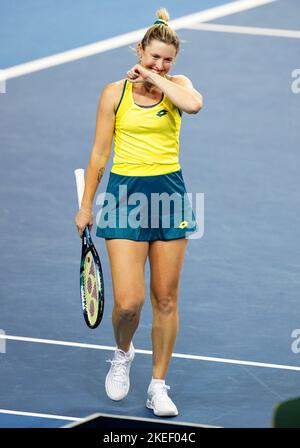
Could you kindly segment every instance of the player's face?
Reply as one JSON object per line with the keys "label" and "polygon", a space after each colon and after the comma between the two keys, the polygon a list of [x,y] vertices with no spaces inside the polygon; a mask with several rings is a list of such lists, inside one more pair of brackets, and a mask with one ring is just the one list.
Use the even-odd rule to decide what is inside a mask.
{"label": "player's face", "polygon": [[139,45],[139,52],[141,60],[140,62],[142,66],[155,72],[162,76],[168,73],[172,66],[175,60],[176,54],[176,48],[172,45],[166,44],[160,41],[156,40],[152,40],[148,46],[143,50],[141,45]]}

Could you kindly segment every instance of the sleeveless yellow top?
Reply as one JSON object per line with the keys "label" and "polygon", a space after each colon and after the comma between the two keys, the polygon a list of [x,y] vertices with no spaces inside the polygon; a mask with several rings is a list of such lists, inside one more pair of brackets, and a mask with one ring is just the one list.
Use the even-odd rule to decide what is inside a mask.
{"label": "sleeveless yellow top", "polygon": [[121,99],[116,111],[116,115],[114,135],[114,152],[113,165],[111,171],[113,173],[130,176],[144,176],[159,175],[174,172],[181,169],[179,162],[179,140],[181,121],[181,112],[164,94],[161,101],[153,106],[140,106],[134,103],[132,89],[133,84],[125,80]]}

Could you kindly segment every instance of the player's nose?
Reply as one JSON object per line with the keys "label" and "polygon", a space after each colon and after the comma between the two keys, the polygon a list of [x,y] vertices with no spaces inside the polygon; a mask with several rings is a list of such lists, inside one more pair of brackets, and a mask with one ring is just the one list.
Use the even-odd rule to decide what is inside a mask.
{"label": "player's nose", "polygon": [[158,61],[155,66],[156,70],[158,71],[162,71],[163,69],[163,61]]}

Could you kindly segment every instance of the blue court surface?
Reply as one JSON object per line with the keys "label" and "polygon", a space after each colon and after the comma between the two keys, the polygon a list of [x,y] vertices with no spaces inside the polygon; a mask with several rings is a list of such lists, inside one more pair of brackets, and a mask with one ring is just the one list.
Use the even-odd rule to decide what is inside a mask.
{"label": "blue court surface", "polygon": [[[298,0],[256,1],[163,1],[173,19],[191,16],[177,31],[182,41],[182,50],[172,72],[188,75],[204,98],[204,108],[198,115],[183,115],[180,159],[187,190],[193,194],[204,193],[204,236],[189,241],[180,286],[180,329],[166,382],[180,413],[173,421],[232,428],[271,427],[273,409],[278,402],[300,395],[299,303],[300,285],[300,188],[299,184],[300,148],[299,121],[300,99],[300,4]],[[148,293],[134,341],[137,353],[131,372],[131,391],[124,401],[114,403],[105,394],[104,381],[114,346],[111,318],[113,299],[109,264],[104,242],[92,235],[100,254],[105,278],[106,306],[103,321],[96,331],[88,329],[83,320],[79,295],[79,266],[81,246],[74,223],[77,206],[73,169],[87,166],[93,140],[96,110],[100,93],[106,84],[124,78],[137,59],[130,48],[136,41],[122,43],[122,37],[114,48],[59,63],[56,55],[151,26],[161,2],[122,2],[31,0],[25,2],[0,0],[0,73],[7,79],[0,84],[1,205],[0,360],[0,427],[58,427],[96,413],[154,418],[145,406],[147,386],[151,377],[151,310],[149,292],[149,264],[145,276]],[[105,191],[112,157],[98,191]],[[56,61],[51,67],[43,64],[52,57]]]}

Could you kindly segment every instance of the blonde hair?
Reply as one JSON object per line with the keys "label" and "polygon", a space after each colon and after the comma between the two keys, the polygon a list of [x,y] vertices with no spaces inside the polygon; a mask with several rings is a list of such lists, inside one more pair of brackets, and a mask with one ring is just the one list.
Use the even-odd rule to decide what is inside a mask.
{"label": "blonde hair", "polygon": [[[176,51],[176,55],[178,54],[180,45],[180,41],[178,36],[174,30],[168,25],[168,23],[170,16],[166,8],[161,8],[155,12],[158,19],[153,25],[149,28],[141,41],[142,48],[145,49],[153,40],[157,40],[166,44],[175,46]],[[159,20],[163,21],[159,24]]]}

